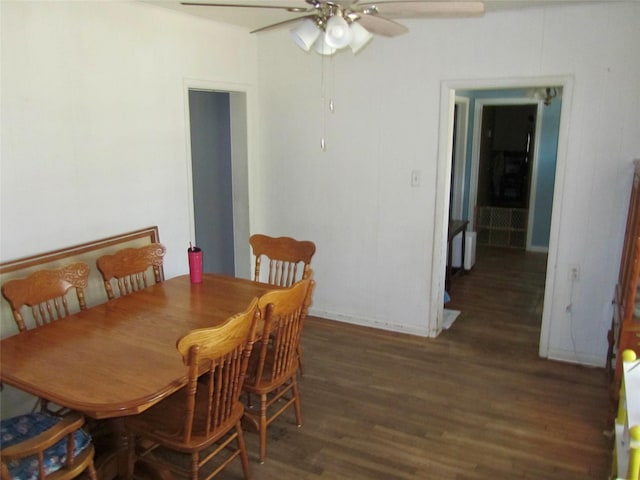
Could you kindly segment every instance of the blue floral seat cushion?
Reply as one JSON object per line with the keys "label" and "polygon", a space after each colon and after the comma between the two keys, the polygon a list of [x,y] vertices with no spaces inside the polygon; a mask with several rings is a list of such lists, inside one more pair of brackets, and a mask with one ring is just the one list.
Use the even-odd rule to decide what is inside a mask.
{"label": "blue floral seat cushion", "polygon": [[[37,412],[29,414],[17,416],[9,419],[0,421],[0,445],[4,448],[17,444],[44,432],[60,421],[61,417],[57,417]],[[39,467],[36,455],[18,460],[12,461],[7,464],[10,473],[14,480],[37,480]],[[56,471],[63,467],[66,460],[68,436],[44,451],[44,470],[47,475]],[[75,439],[75,446],[74,457],[90,445],[91,439],[87,433],[80,429],[74,433]]]}

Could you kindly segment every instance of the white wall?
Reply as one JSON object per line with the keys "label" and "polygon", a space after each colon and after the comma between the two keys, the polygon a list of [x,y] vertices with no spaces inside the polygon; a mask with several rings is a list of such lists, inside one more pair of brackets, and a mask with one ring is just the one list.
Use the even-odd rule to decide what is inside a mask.
{"label": "white wall", "polygon": [[[560,77],[569,79],[573,86],[572,98],[567,102],[563,151],[565,171],[558,174],[555,220],[555,243],[550,261],[551,290],[544,310],[547,319],[542,338],[548,357],[603,365],[630,185],[631,161],[640,156],[640,123],[637,118],[640,89],[640,58],[635,47],[640,43],[640,3],[535,8],[489,13],[481,19],[403,21],[411,30],[410,34],[392,39],[377,37],[361,54],[341,53],[325,64],[325,89],[332,91],[336,112],[327,119],[326,132],[327,152],[320,151],[322,61],[318,55],[301,52],[283,30],[260,35],[261,138],[264,153],[259,166],[264,185],[260,205],[254,205],[255,229],[313,239],[318,248],[314,262],[317,282],[313,311],[327,317],[427,335],[435,325],[431,297],[439,301],[440,285],[431,281],[432,262],[439,274],[442,257],[435,232],[442,232],[440,210],[447,195],[435,182],[447,176],[437,164],[445,153],[440,146],[441,84],[484,85],[523,78]],[[581,280],[571,289],[567,282],[569,265],[574,263],[581,267]],[[421,171],[421,187],[412,189],[409,180],[413,169]],[[570,319],[565,310],[571,302],[573,314]],[[286,185],[279,180],[288,176]]]}
{"label": "white wall", "polygon": [[25,2],[1,1],[2,69],[1,232],[0,259],[7,260],[154,225],[159,227],[161,241],[168,247],[164,273],[169,277],[187,272],[186,253],[191,232],[185,96],[185,82],[230,85],[251,93],[257,87],[257,39],[241,30],[137,2]]}
{"label": "white wall", "polygon": [[[548,306],[548,356],[587,363],[603,364],[630,184],[631,161],[640,155],[639,97],[640,59],[634,46],[640,44],[640,4],[540,8],[488,14],[482,19],[406,21],[412,32],[394,39],[377,38],[356,57],[344,52],[325,65],[325,88],[334,97],[335,113],[326,119],[326,153],[319,149],[321,122],[321,58],[298,51],[285,29],[253,36],[238,30],[144,4],[113,2],[2,2],[2,39],[1,261],[155,224],[169,251],[165,270],[168,277],[187,272],[183,251],[191,235],[183,79],[187,78],[238,85],[258,92],[259,105],[250,108],[250,195],[252,230],[312,239],[317,243],[314,312],[332,318],[421,334],[434,333],[434,313],[441,286],[432,281],[432,270],[438,273],[443,256],[438,246],[444,192],[435,181],[447,177],[437,160],[442,157],[440,120],[442,83],[545,76],[568,76],[574,81],[564,151],[566,160],[556,204],[557,243],[551,265],[556,280]],[[570,264],[580,264],[582,279],[571,291],[565,281]],[[413,169],[421,171],[421,187],[412,188],[409,180]],[[564,309],[573,302],[573,319],[570,323]]]}

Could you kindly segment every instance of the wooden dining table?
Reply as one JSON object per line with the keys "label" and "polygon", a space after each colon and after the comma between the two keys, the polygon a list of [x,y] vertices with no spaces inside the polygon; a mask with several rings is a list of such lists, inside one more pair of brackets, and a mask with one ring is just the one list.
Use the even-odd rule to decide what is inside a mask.
{"label": "wooden dining table", "polygon": [[79,411],[94,419],[121,419],[125,416],[140,413],[173,393],[186,384],[187,370],[176,347],[177,340],[191,330],[220,324],[232,315],[245,310],[252,299],[274,288],[270,285],[216,274],[203,274],[202,283],[192,284],[188,275],[176,277],[137,292],[88,309],[46,325],[3,339],[0,343],[0,381],[65,407]]}

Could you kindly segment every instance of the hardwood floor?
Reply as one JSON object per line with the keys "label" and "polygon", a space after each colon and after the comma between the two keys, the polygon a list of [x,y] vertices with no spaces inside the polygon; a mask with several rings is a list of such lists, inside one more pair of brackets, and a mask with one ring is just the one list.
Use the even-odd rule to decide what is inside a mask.
{"label": "hardwood floor", "polygon": [[[609,403],[605,370],[538,359],[538,349],[546,256],[521,252],[489,250],[478,253],[478,262],[471,273],[453,280],[449,307],[463,311],[451,328],[434,340],[384,332],[313,318],[307,320],[303,340],[305,375],[301,380],[304,426],[296,429],[292,410],[282,416],[269,428],[266,463],[257,463],[257,435],[246,432],[254,480],[311,479],[458,479],[509,479],[576,480],[609,478],[611,441],[607,436]],[[218,478],[242,478],[239,461]]]}

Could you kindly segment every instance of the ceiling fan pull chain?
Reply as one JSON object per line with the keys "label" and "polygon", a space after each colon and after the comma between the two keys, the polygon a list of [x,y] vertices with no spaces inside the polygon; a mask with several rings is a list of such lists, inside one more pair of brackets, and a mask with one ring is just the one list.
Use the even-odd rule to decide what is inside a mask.
{"label": "ceiling fan pull chain", "polygon": [[333,94],[335,90],[335,71],[334,56],[329,57],[330,67],[330,85],[329,106],[329,110],[333,115],[334,111],[334,105]]}

